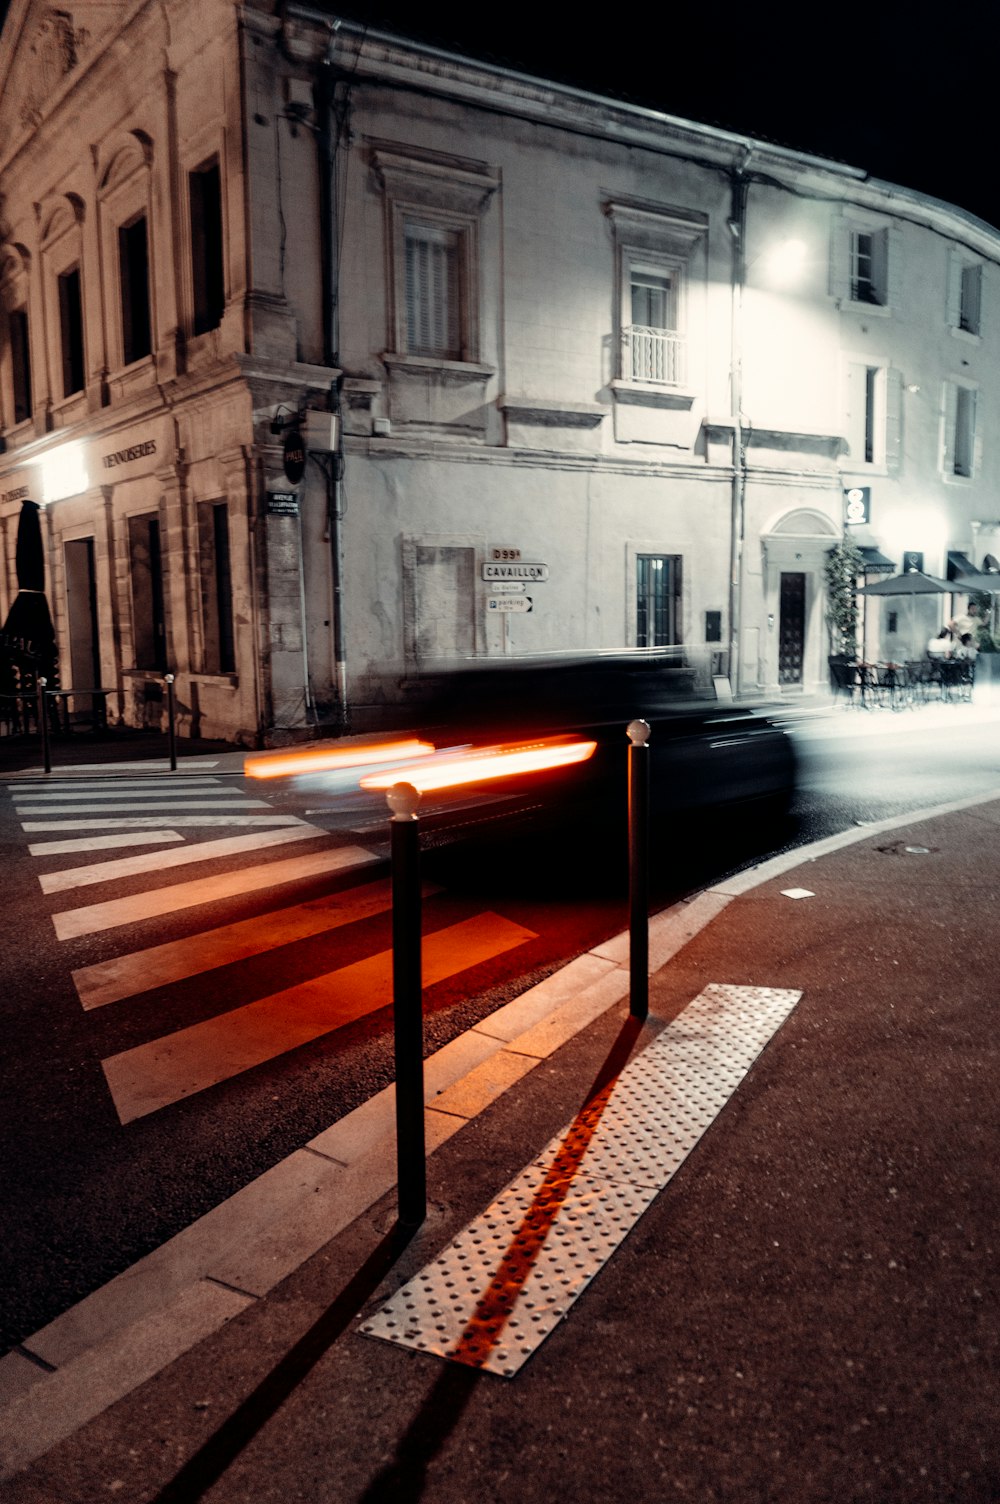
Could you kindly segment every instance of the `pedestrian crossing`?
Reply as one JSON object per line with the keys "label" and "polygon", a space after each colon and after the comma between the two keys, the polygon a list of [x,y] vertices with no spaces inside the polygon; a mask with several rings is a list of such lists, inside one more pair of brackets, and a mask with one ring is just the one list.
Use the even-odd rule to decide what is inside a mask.
{"label": "pedestrian crossing", "polygon": [[[216,1014],[102,1059],[103,1077],[122,1125],[168,1108],[387,1006],[392,1000],[392,950],[380,949],[360,957],[350,927],[391,910],[391,883],[364,874],[383,858],[359,843],[339,844],[330,832],[225,782],[204,765],[193,778],[120,777],[66,781],[60,789],[22,783],[7,786],[24,831],[29,855],[43,865],[37,874],[41,893],[57,901],[51,920],[58,942],[105,946],[112,952],[72,971],[81,1007],[88,1012],[116,1003],[140,1019],[146,998],[160,989],[193,981],[204,989],[200,999],[221,998]],[[454,976],[537,938],[533,932],[487,910],[438,927],[429,919],[423,949],[425,987]],[[225,969],[339,931],[344,931],[345,963],[235,1007]],[[289,902],[260,916],[212,926],[210,904],[261,893]],[[196,922],[201,909],[208,922],[194,933],[151,946],[141,940],[148,921],[189,914]],[[296,904],[293,884],[320,878],[336,879],[336,890]],[[97,888],[93,902],[73,902],[74,893]],[[229,833],[202,840],[202,833],[222,826]],[[116,897],[100,895],[105,884],[118,884]],[[441,891],[425,883],[425,897]]]}

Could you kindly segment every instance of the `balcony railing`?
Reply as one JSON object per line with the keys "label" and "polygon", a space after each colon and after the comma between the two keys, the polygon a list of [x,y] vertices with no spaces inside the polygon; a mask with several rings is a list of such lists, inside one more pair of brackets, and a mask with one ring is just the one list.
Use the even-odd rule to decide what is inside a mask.
{"label": "balcony railing", "polygon": [[622,329],[622,377],[626,380],[654,382],[669,385],[681,385],[685,378],[685,364],[686,346],[682,335],[664,329],[639,326],[627,326]]}

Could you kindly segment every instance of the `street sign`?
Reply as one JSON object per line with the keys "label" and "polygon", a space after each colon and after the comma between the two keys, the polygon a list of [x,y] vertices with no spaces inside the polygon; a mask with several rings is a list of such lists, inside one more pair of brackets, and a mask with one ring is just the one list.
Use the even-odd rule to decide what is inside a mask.
{"label": "street sign", "polygon": [[501,581],[512,581],[537,582],[546,581],[549,577],[548,565],[540,562],[484,562],[481,566],[483,580],[488,582]]}
{"label": "street sign", "polygon": [[492,596],[487,599],[487,608],[489,612],[512,613],[527,613],[532,611],[532,598],[525,595],[516,596],[504,595],[498,597]]}
{"label": "street sign", "polygon": [[494,595],[516,595],[523,594],[526,589],[526,585],[522,583],[498,581],[491,582],[491,590]]}
{"label": "street sign", "polygon": [[267,491],[267,515],[294,516],[299,516],[299,496],[297,492]]}

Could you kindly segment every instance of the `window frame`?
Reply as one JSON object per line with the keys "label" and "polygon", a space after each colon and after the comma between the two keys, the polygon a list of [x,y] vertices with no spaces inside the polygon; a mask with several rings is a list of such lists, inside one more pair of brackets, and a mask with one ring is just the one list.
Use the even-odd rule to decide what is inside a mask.
{"label": "window frame", "polygon": [[[499,177],[483,163],[384,145],[373,148],[372,169],[383,194],[389,274],[387,292],[387,352],[395,357],[444,365],[477,364],[481,357],[481,243],[483,223],[491,198],[499,187]],[[406,273],[406,224],[423,225],[455,236],[459,274],[459,360],[414,354],[409,348]]]}
{"label": "window frame", "polygon": [[[0,266],[0,318],[6,322],[6,336],[0,348],[8,353],[0,364],[0,423],[8,432],[32,425],[37,404],[35,397],[35,362],[32,350],[32,334],[35,326],[30,306],[29,263],[28,253],[20,246],[10,246]],[[20,339],[15,339],[14,328],[23,319],[23,330]],[[19,366],[15,351],[18,344],[23,352],[23,365]],[[19,397],[26,410],[18,416]]]}
{"label": "window frame", "polygon": [[944,389],[942,432],[942,475],[947,483],[966,484],[977,479],[981,471],[982,459],[982,428],[979,411],[979,384],[962,378],[953,377],[945,380]]}
{"label": "window frame", "polygon": [[[619,199],[604,204],[604,212],[611,224],[614,238],[614,295],[612,387],[677,393],[691,386],[692,303],[694,278],[707,275],[705,267],[697,263],[704,257],[708,228],[708,217],[698,212],[643,200]],[[635,364],[626,351],[631,348],[627,332],[636,327],[632,322],[632,273],[644,270],[655,275],[667,274],[675,281],[678,366],[671,379],[651,380],[634,375]]]}
{"label": "window frame", "polygon": [[[106,319],[106,358],[115,396],[124,397],[153,378],[159,331],[158,304],[157,243],[152,191],[152,143],[142,132],[133,132],[117,139],[98,181],[98,207],[102,252],[101,258],[105,309],[115,309],[115,316]],[[141,219],[146,223],[146,298],[149,328],[149,351],[130,360],[129,341],[126,334],[126,297],[121,256],[121,235]]]}
{"label": "window frame", "polygon": [[[84,214],[82,201],[68,194],[56,203],[44,223],[41,248],[46,316],[45,347],[47,356],[49,397],[53,414],[72,418],[77,408],[85,399],[94,362],[87,319],[89,273],[82,230]],[[82,385],[69,393],[65,392],[61,279],[74,270],[78,270],[80,281],[80,313]]]}
{"label": "window frame", "polygon": [[[224,158],[221,146],[195,160],[185,171],[186,192],[182,209],[187,254],[185,260],[185,325],[192,339],[197,339],[218,329],[224,321],[227,299],[227,239]],[[196,256],[196,229],[193,198],[194,180],[204,176],[214,168],[217,175],[219,232],[218,263],[217,316],[213,317],[209,294],[205,293],[206,312],[203,319],[200,312],[199,275],[198,269],[201,264]],[[213,280],[208,274],[213,269],[204,265],[204,279],[207,284]],[[207,262],[207,254],[202,261]]]}
{"label": "window frame", "polygon": [[[122,363],[125,368],[153,355],[153,336],[149,223],[147,214],[140,212],[117,226],[119,310]],[[131,236],[140,223],[144,228],[143,241],[144,281],[143,294],[144,319],[135,319],[136,304],[131,251]],[[145,348],[136,350],[135,346],[142,341],[137,339],[136,329],[145,334]]]}
{"label": "window frame", "polygon": [[[197,501],[196,506],[200,592],[202,659],[202,674],[224,677],[236,674],[235,618],[233,609],[232,544],[229,501],[224,497]],[[220,540],[225,538],[224,548],[220,550]]]}

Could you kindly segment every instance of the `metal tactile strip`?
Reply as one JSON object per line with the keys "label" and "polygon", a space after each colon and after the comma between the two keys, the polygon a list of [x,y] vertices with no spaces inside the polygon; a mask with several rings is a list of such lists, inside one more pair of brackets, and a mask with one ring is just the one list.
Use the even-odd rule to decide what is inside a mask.
{"label": "metal tactile strip", "polygon": [[360,1326],[364,1333],[509,1377],[517,1372],[608,1259],[692,1149],[801,996],[797,991],[711,984],[640,1053],[446,1249]]}

